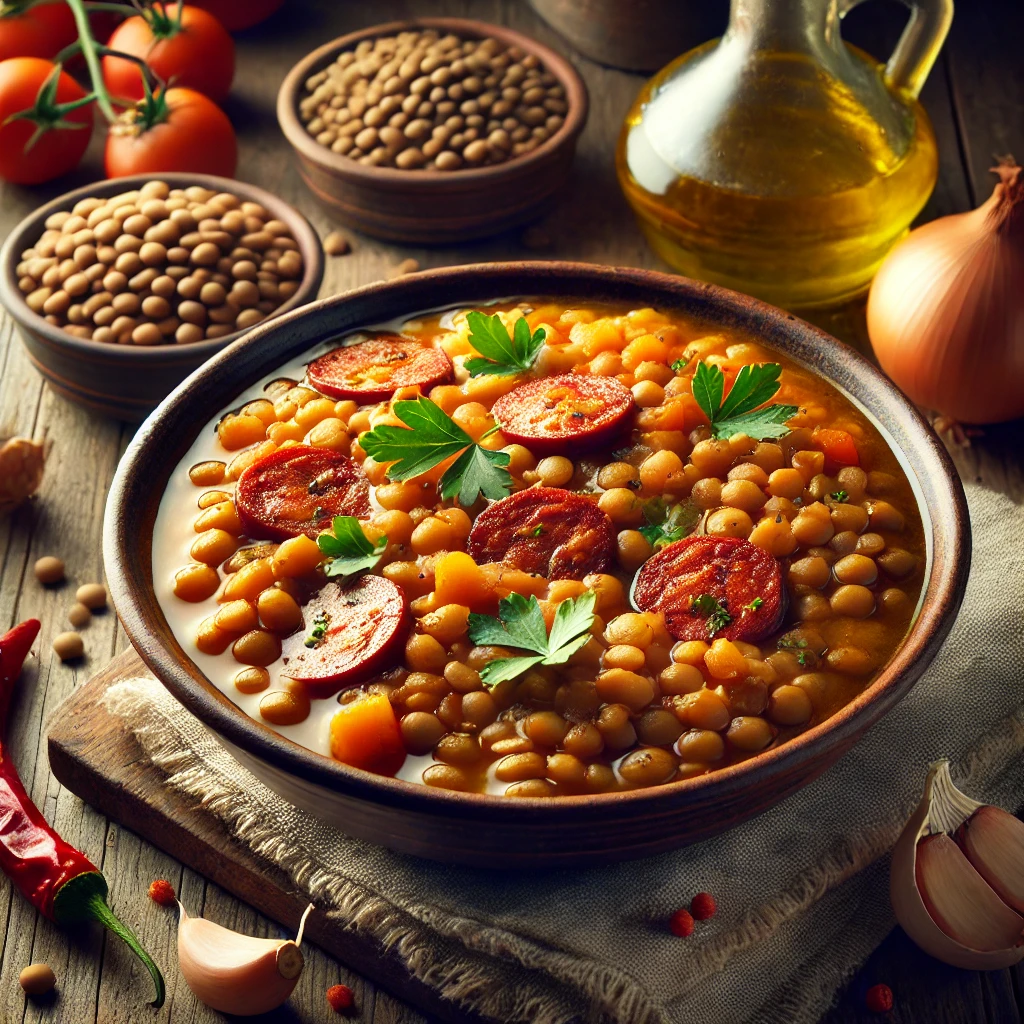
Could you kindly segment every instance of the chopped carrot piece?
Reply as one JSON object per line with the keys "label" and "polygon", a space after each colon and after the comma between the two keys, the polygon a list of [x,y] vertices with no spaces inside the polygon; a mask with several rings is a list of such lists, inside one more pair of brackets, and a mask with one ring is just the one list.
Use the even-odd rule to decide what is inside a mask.
{"label": "chopped carrot piece", "polygon": [[859,454],[853,436],[848,432],[843,430],[824,428],[816,428],[812,434],[812,446],[825,454],[825,471],[830,474],[845,466],[859,466]]}
{"label": "chopped carrot piece", "polygon": [[438,605],[453,604],[465,605],[474,611],[487,612],[497,605],[497,598],[493,586],[470,555],[464,552],[454,551],[440,555],[435,564],[435,592]]}
{"label": "chopped carrot piece", "polygon": [[393,775],[401,767],[406,755],[399,725],[388,697],[382,694],[370,694],[349,704],[342,705],[332,719],[330,731],[331,751],[334,758],[352,766],[383,775]]}

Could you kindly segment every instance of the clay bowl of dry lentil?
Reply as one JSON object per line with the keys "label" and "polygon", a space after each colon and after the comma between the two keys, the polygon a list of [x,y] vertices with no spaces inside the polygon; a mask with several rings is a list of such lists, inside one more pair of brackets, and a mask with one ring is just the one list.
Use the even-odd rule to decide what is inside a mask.
{"label": "clay bowl of dry lentil", "polygon": [[155,178],[141,175],[94,183],[58,197],[22,221],[8,237],[0,254],[0,301],[16,320],[30,359],[54,390],[69,400],[109,416],[139,422],[191,372],[257,324],[315,299],[322,279],[324,258],[319,238],[307,219],[284,201],[253,185],[212,176],[171,173]]}
{"label": "clay bowl of dry lentil", "polygon": [[313,193],[350,226],[375,237],[431,245],[483,237],[517,226],[538,215],[565,182],[589,106],[584,81],[567,61],[548,48],[508,28],[465,19],[427,18],[376,26],[341,37],[313,51],[289,72],[278,95],[278,119],[288,140],[295,149],[301,175]]}
{"label": "clay bowl of dry lentil", "polygon": [[[487,866],[589,863],[647,855],[718,833],[768,807],[821,773],[909,690],[934,655],[958,612],[971,555],[963,491],[942,444],[901,394],[858,354],[801,320],[736,293],[656,272],[565,263],[520,263],[444,269],[356,290],[263,325],[180,387],[136,436],[116,473],[107,508],[104,549],[107,576],[126,631],[156,675],[256,775],[289,800],[354,835],[430,858]],[[400,464],[437,429],[462,440],[417,465]],[[516,338],[518,362],[500,371],[492,338]],[[709,418],[701,404],[720,385],[727,399]],[[757,376],[752,413],[739,400]]]}

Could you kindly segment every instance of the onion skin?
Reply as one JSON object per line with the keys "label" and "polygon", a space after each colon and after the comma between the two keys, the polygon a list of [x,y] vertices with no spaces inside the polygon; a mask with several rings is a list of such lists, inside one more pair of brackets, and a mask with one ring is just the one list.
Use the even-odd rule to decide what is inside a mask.
{"label": "onion skin", "polygon": [[940,218],[915,230],[889,254],[872,283],[867,310],[868,334],[881,367],[915,403],[964,423],[996,423],[1024,416],[1024,176],[1021,168],[1006,162],[993,170],[1001,177],[988,201],[973,211]]}
{"label": "onion skin", "polygon": [[934,779],[939,772],[948,772],[948,762],[939,762],[929,773],[922,799],[900,836],[892,853],[890,873],[890,897],[896,919],[911,939],[926,952],[949,965],[972,970],[994,970],[1008,967],[1024,960],[1024,944],[1002,950],[987,952],[970,949],[945,934],[933,920],[923,900],[916,881],[916,859],[918,842],[930,833],[929,824]]}

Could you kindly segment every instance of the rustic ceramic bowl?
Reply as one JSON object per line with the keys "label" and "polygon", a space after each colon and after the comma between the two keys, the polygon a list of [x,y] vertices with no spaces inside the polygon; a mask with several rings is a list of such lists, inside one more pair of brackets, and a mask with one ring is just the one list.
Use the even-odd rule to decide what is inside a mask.
{"label": "rustic ceramic bowl", "polygon": [[[969,521],[961,485],[945,449],[905,397],[864,358],[813,326],[755,300],[724,289],[657,272],[566,263],[485,264],[433,271],[369,286],[325,300],[260,327],[187,380],[141,428],[123,458],[109,494],[104,531],[105,570],[123,626],[146,663],[188,710],[204,722],[245,767],[286,799],[354,836],[434,859],[480,865],[534,867],[585,861],[591,863],[648,855],[708,837],[759,813],[821,774],[907,693],[937,652],[956,615],[966,583],[970,559]],[[207,680],[172,635],[152,589],[151,537],[157,510],[170,473],[211,418],[237,394],[309,348],[346,332],[428,310],[515,296],[543,296],[679,310],[715,328],[732,327],[749,332],[830,380],[873,420],[900,458],[917,495],[929,552],[922,602],[909,636],[869,688],[832,718],[781,746],[708,775],[655,788],[544,800],[450,792],[364,773],[296,745],[245,714]]]}
{"label": "rustic ceramic bowl", "polygon": [[[577,139],[587,119],[588,99],[584,81],[566,60],[542,44],[503,26],[456,18],[421,18],[370,27],[333,40],[304,57],[287,75],[278,94],[277,114],[282,130],[296,152],[300,174],[312,192],[335,212],[339,219],[362,233],[392,241],[432,245],[484,237],[519,225],[540,214],[567,178]],[[330,150],[311,137],[299,117],[298,108],[305,80],[361,41],[408,30],[429,28],[467,38],[493,37],[536,55],[565,88],[569,109],[562,127],[535,151],[499,164],[450,172],[366,166]]]}
{"label": "rustic ceramic bowl", "polygon": [[64,194],[36,210],[13,230],[0,251],[0,302],[16,321],[30,360],[58,394],[73,402],[118,419],[139,423],[169,392],[202,363],[246,333],[241,331],[220,338],[187,345],[172,344],[150,347],[99,343],[76,337],[56,327],[29,308],[19,287],[16,269],[23,251],[31,247],[43,232],[46,219],[55,212],[71,209],[79,200],[92,196],[109,197],[132,190],[157,176],[173,188],[197,185],[220,192],[229,191],[245,200],[257,202],[290,227],[304,259],[304,273],[298,289],[270,318],[316,299],[323,275],[324,257],[319,238],[309,221],[295,209],[265,190],[246,183],[208,175],[169,173],[161,175],[136,175],[94,183]]}

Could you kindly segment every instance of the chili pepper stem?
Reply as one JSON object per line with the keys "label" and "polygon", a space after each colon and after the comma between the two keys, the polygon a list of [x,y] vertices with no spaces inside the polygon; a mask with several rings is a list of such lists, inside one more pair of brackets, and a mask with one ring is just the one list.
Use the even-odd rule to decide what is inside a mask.
{"label": "chili pepper stem", "polygon": [[149,971],[155,987],[155,997],[151,1005],[158,1008],[163,1004],[165,996],[165,984],[160,970],[131,930],[118,919],[106,902],[108,887],[105,878],[98,871],[80,874],[70,879],[60,888],[55,896],[53,906],[55,920],[60,923],[95,921],[101,924],[124,941]]}

